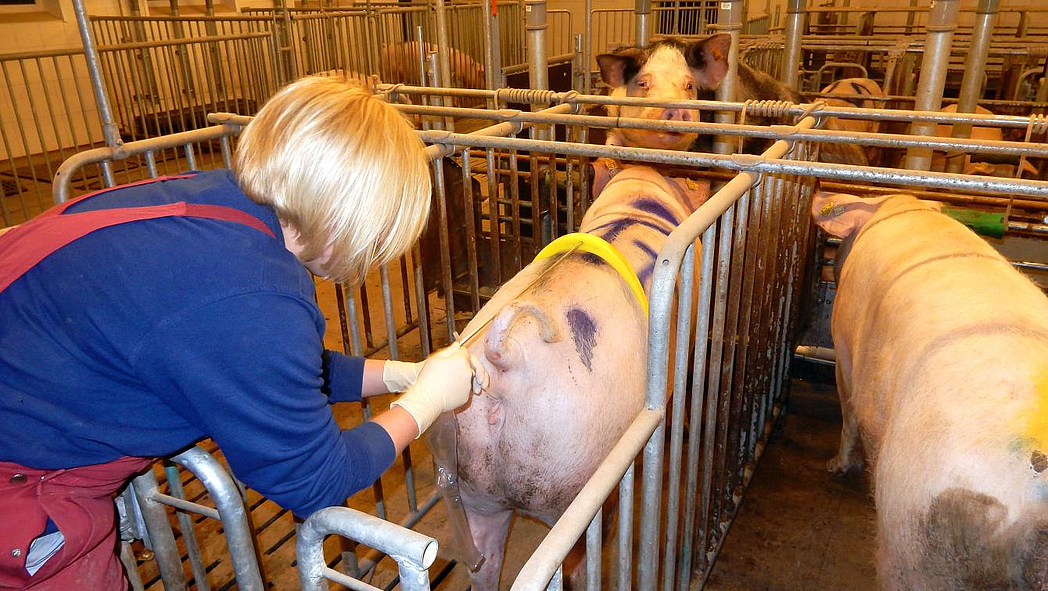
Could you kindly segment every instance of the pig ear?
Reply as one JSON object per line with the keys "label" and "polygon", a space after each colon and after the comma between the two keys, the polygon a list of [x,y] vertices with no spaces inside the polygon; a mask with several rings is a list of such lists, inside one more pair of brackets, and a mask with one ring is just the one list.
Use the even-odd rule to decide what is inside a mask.
{"label": "pig ear", "polygon": [[845,238],[857,232],[873,215],[884,201],[892,197],[891,195],[867,199],[848,194],[820,191],[813,196],[812,209],[812,215],[816,224],[828,233],[836,237]]}
{"label": "pig ear", "polygon": [[628,48],[614,53],[598,55],[596,59],[601,73],[602,80],[609,86],[613,88],[624,86],[640,67],[643,55],[641,50],[634,48]]}
{"label": "pig ear", "polygon": [[720,33],[694,42],[688,45],[685,51],[685,56],[688,66],[694,71],[696,82],[702,87],[708,90],[713,90],[718,87],[726,75],[729,67],[728,59],[731,42],[731,36],[727,33]]}

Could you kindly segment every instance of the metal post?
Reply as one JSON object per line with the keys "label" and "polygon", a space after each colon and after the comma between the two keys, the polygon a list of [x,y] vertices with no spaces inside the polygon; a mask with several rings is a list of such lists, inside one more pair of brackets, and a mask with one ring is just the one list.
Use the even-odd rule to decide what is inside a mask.
{"label": "metal post", "polygon": [[171,461],[184,467],[194,474],[205,487],[219,514],[238,588],[247,591],[262,591],[266,588],[262,580],[253,537],[248,519],[248,510],[234,481],[217,460],[201,448],[195,446],[173,457]]}
{"label": "metal post", "polygon": [[[178,548],[164,506],[154,500],[159,493],[157,479],[151,468],[145,473],[135,478],[132,483],[148,533],[161,578],[167,591],[186,591],[186,582]],[[81,0],[73,0],[79,4]]]}
{"label": "metal post", "polygon": [[[73,0],[73,6],[84,49],[85,59],[96,101],[106,145],[111,148],[119,148],[123,143],[118,127],[114,120],[110,104],[102,80],[102,76],[97,49],[95,47],[88,20],[82,0]],[[102,164],[103,175],[107,186],[114,186],[114,182],[111,162],[105,160]]]}
{"label": "metal post", "polygon": [[451,75],[450,56],[449,51],[450,47],[445,0],[436,0],[437,49],[440,71],[439,78],[444,86],[452,79]]}
{"label": "metal post", "polygon": [[494,7],[489,17],[491,29],[491,36],[489,40],[490,48],[490,64],[486,64],[488,74],[491,86],[488,89],[496,89],[504,86],[502,70],[502,57],[501,30],[499,16]]}
{"label": "metal post", "polygon": [[584,27],[585,35],[585,53],[583,58],[585,79],[584,80],[584,94],[591,95],[592,85],[592,74],[593,64],[592,45],[593,41],[592,24],[592,0],[585,0],[584,8],[585,12],[585,23]]}
{"label": "metal post", "polygon": [[805,0],[788,0],[787,12],[786,37],[784,52],[783,75],[783,81],[793,91],[799,91],[799,73],[801,62],[801,48],[803,33],[805,29],[806,13]]}
{"label": "metal post", "polygon": [[545,90],[549,88],[548,79],[548,71],[547,38],[546,33],[548,28],[547,17],[547,0],[526,0],[525,3],[528,59],[530,88]]}
{"label": "metal post", "polygon": [[[938,0],[932,9],[926,29],[927,35],[916,97],[915,111],[936,111],[940,109],[947,72],[953,34],[957,26],[959,7],[959,0]],[[910,148],[907,152],[905,167],[914,170],[929,170],[932,157],[932,150],[924,148]],[[910,134],[917,136],[934,136],[938,126],[934,123],[915,123],[911,125]]]}
{"label": "metal post", "polygon": [[[493,48],[497,41],[493,36],[493,30],[497,32],[497,28],[493,29],[492,24],[492,17],[486,13],[487,5],[481,4],[480,8],[482,13],[481,15],[482,27],[485,75],[485,88],[489,90],[497,88],[493,68],[493,63],[494,59]],[[493,104],[489,103],[489,108],[494,108]]]}
{"label": "metal post", "polygon": [[637,46],[644,47],[648,45],[650,41],[651,31],[651,0],[636,0],[635,8],[636,22],[635,37]]}
{"label": "metal post", "polygon": [[[981,97],[985,62],[987,57],[994,27],[996,24],[1000,0],[980,0],[978,5],[976,19],[969,51],[965,61],[964,74],[956,112],[970,113],[975,111],[978,99]],[[949,156],[946,167],[946,172],[962,173],[966,156],[962,151]],[[969,138],[972,125],[959,123],[953,125],[952,138]]]}
{"label": "metal post", "polygon": [[346,537],[394,557],[398,564],[402,582],[402,588],[411,591],[429,588],[429,580],[426,571],[433,563],[437,555],[438,544],[432,538],[364,513],[344,507],[329,507],[318,511],[309,517],[299,529],[296,550],[301,587],[305,591],[317,591],[329,589],[325,578],[349,586],[354,582],[327,567],[324,556],[323,541],[328,534],[335,534]]}
{"label": "metal post", "polygon": [[[727,102],[735,102],[738,73],[739,47],[739,38],[742,20],[743,0],[725,0],[720,3],[719,22],[721,31],[731,34],[731,42],[728,59],[729,68],[716,94],[717,100]],[[714,141],[713,151],[722,154],[729,154],[734,151],[735,139],[723,136],[717,136]],[[734,123],[734,112],[718,112],[715,119],[719,123]]]}

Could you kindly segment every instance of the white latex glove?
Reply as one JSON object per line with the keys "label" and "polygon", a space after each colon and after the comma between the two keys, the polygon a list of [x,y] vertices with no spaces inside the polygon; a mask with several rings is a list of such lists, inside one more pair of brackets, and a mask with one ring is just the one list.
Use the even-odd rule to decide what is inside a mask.
{"label": "white latex glove", "polygon": [[382,380],[389,392],[404,392],[417,380],[423,364],[422,362],[416,363],[388,360],[383,364]]}
{"label": "white latex glove", "polygon": [[417,379],[400,398],[393,402],[390,406],[399,406],[408,412],[416,422],[420,436],[443,413],[453,410],[465,404],[474,388],[478,391],[487,386],[487,374],[482,365],[457,343],[456,343],[430,356],[423,364]]}

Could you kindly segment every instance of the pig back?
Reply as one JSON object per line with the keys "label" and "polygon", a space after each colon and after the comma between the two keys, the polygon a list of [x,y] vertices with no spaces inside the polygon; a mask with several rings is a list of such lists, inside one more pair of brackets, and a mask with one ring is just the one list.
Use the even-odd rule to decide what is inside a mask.
{"label": "pig back", "polygon": [[1018,437],[1013,419],[1048,397],[1048,392],[1038,392],[1048,375],[1048,300],[1040,290],[1018,272],[987,243],[959,223],[939,213],[934,206],[908,197],[891,199],[879,208],[858,234],[841,271],[832,322],[834,340],[854,410],[863,429],[868,454],[875,457],[890,427],[895,445],[911,437],[914,449],[935,449],[938,456],[927,460],[941,467],[951,453],[927,441],[958,442]]}

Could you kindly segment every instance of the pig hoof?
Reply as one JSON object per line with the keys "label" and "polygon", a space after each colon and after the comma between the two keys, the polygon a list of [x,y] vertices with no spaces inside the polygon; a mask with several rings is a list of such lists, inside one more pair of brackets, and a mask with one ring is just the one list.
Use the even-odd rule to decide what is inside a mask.
{"label": "pig hoof", "polygon": [[834,476],[839,477],[845,476],[851,472],[861,470],[862,465],[861,462],[849,461],[837,456],[827,462],[826,466],[829,473]]}

